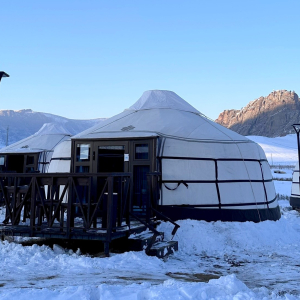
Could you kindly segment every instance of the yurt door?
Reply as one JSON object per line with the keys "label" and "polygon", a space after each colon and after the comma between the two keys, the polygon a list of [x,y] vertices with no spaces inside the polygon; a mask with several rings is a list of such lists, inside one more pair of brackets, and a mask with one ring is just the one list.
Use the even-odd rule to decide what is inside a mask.
{"label": "yurt door", "polygon": [[[77,173],[111,173],[128,172],[128,162],[126,158],[128,154],[128,141],[104,141],[82,142],[80,141],[75,143],[75,152],[74,171]],[[92,188],[91,195],[94,199],[98,199],[104,186],[106,181],[106,177],[96,176],[92,178]],[[115,183],[114,190],[116,187],[116,193],[117,191],[118,185],[116,181]]]}
{"label": "yurt door", "polygon": [[148,140],[145,139],[141,140],[136,140],[131,142],[131,159],[130,170],[133,174],[133,210],[142,214],[145,214],[146,210],[146,202],[149,196],[149,189],[147,177],[147,174],[155,170],[155,160],[153,146],[154,148],[154,143],[152,139]]}
{"label": "yurt door", "polygon": [[[126,158],[128,155],[128,141],[95,141],[93,147],[93,157],[95,154],[95,158],[93,161],[93,173],[117,173],[128,172],[128,161]],[[98,177],[96,185],[96,190],[97,196],[98,198],[106,182],[106,178]],[[117,179],[114,182],[114,192],[118,193],[119,184]]]}

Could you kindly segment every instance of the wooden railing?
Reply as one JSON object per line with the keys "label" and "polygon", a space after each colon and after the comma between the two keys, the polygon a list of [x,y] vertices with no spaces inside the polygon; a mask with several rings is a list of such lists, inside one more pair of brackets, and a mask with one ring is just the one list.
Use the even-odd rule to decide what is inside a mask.
{"label": "wooden railing", "polygon": [[55,173],[34,173],[28,174],[0,173],[0,200],[6,204],[6,214],[1,231],[7,231],[11,235],[19,235],[35,237],[54,237],[68,239],[94,239],[104,242],[104,253],[109,256],[109,243],[114,239],[127,236],[131,233],[138,232],[147,228],[153,232],[153,237],[146,250],[150,249],[157,236],[161,234],[154,228],[153,217],[156,216],[170,222],[175,226],[172,234],[175,234],[179,226],[160,212],[156,210],[159,197],[159,188],[158,184],[161,174],[157,172],[147,173],[148,189],[148,197],[143,206],[144,215],[133,210],[132,199],[132,173],[99,173],[95,174]]}
{"label": "wooden railing", "polygon": [[0,176],[0,196],[6,207],[6,216],[3,223],[15,226],[27,226],[33,237],[35,232],[45,229],[58,228],[65,238],[70,238],[73,230],[80,229],[86,231],[92,229],[100,229],[106,232],[106,237],[109,242],[112,234],[118,228],[126,226],[130,226],[131,197],[132,193],[131,188],[131,173],[108,173],[86,174],[59,173],[35,174],[20,174],[2,173]]}

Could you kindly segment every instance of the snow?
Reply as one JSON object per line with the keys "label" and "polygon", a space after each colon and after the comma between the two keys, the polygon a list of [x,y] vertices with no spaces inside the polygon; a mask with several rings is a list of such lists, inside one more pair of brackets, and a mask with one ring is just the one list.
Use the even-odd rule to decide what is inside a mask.
{"label": "snow", "polygon": [[297,139],[296,134],[291,134],[283,137],[279,137],[271,138],[260,136],[248,136],[246,137],[257,143],[262,147],[270,164],[273,165],[295,165],[298,160]]}
{"label": "snow", "polygon": [[[290,165],[294,158],[285,155],[290,144],[286,138],[286,148],[281,144],[282,152],[280,160],[283,164],[272,168],[273,177],[278,178],[274,182],[280,205],[282,216],[278,221],[265,221],[260,223],[246,222],[210,222],[191,220],[178,221],[180,226],[173,240],[179,241],[179,250],[164,260],[148,256],[142,251],[113,254],[108,258],[101,258],[94,255],[81,254],[80,250],[66,249],[57,244],[52,248],[44,245],[23,246],[17,240],[0,242],[0,300],[17,299],[23,300],[66,299],[87,299],[92,300],[105,299],[135,299],[139,300],[150,299],[250,299],[300,299],[300,264],[298,263],[300,254],[300,213],[290,208],[287,198],[290,194],[292,168],[282,166]],[[157,230],[165,232],[166,239],[171,239],[172,224],[163,222]],[[271,148],[278,148],[278,139],[266,139],[260,139]],[[3,220],[6,211],[0,208],[0,219]]]}
{"label": "snow", "polygon": [[[280,200],[282,213],[282,217],[278,222],[268,221],[259,223],[245,222],[210,222],[191,220],[182,220],[178,222],[180,227],[174,239],[179,241],[179,251],[165,260],[147,256],[143,251],[114,254],[108,258],[102,258],[89,255],[82,255],[79,250],[75,252],[55,244],[52,249],[47,246],[23,246],[15,242],[0,242],[0,258],[1,262],[0,281],[0,299],[150,299],[300,299],[300,290],[298,284],[300,277],[298,259],[300,252],[300,232],[299,213],[290,208],[287,200]],[[277,192],[289,196],[291,181],[275,181]],[[168,223],[162,223],[157,230],[164,231],[167,239],[171,238],[170,233],[173,227]],[[0,213],[4,218],[4,209]]]}

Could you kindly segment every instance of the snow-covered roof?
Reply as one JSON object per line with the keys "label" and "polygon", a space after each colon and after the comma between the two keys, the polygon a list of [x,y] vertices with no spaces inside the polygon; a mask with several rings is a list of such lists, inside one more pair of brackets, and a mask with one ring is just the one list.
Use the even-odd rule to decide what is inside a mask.
{"label": "snow-covered roof", "polygon": [[71,135],[63,126],[52,123],[47,123],[42,126],[40,130],[34,134],[22,140],[1,149],[0,153],[32,153],[44,151],[50,151],[54,149],[54,147],[63,141],[70,138]]}
{"label": "snow-covered roof", "polygon": [[54,123],[46,123],[39,129],[40,130],[33,135],[39,135],[39,136],[43,135],[54,134],[63,134],[71,136],[72,134],[65,128],[61,125]]}
{"label": "snow-covered roof", "polygon": [[138,111],[136,110],[155,109],[173,109],[185,111],[192,112],[199,114],[199,111],[197,110],[187,102],[175,93],[171,91],[161,90],[148,90],[150,91],[145,91],[138,101],[133,104],[128,110],[133,110]]}
{"label": "snow-covered roof", "polygon": [[139,100],[128,109],[119,114],[108,119],[83,132],[72,137],[75,138],[89,139],[106,138],[117,138],[163,136],[173,138],[178,138],[188,140],[198,140],[237,141],[250,142],[250,140],[208,119],[204,116],[196,109],[180,97],[173,92],[169,91],[163,91],[156,90],[145,92]]}

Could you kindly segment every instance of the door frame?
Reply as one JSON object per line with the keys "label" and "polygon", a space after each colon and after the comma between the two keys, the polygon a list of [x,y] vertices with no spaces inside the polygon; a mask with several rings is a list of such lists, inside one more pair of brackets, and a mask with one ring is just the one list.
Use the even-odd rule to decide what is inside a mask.
{"label": "door frame", "polygon": [[[103,145],[111,146],[118,145],[125,145],[125,154],[130,154],[129,155],[129,161],[124,163],[124,172],[128,172],[133,173],[133,169],[135,165],[150,165],[150,172],[158,171],[157,158],[156,160],[157,154],[156,148],[157,146],[157,137],[146,137],[144,138],[129,138],[107,139],[76,139],[72,140],[71,155],[71,172],[76,174],[76,166],[85,166],[89,167],[89,173],[97,173],[98,157],[97,152],[98,146]],[[90,159],[84,162],[76,161],[76,150],[77,144],[90,144]],[[146,142],[149,146],[149,155],[148,159],[135,159],[135,145],[141,143],[145,144]],[[128,152],[126,153],[126,149]]]}
{"label": "door frame", "polygon": [[[71,172],[76,173],[76,166],[84,166],[89,168],[89,172],[85,173],[97,173],[102,174],[99,172],[97,172],[98,160],[98,147],[101,145],[106,145],[110,146],[117,145],[123,145],[125,146],[125,154],[129,154],[129,161],[124,163],[124,172],[128,172],[132,174],[130,185],[131,189],[132,201],[134,196],[134,166],[149,166],[149,171],[154,172],[159,170],[159,166],[157,158],[157,153],[158,137],[156,136],[154,137],[133,138],[103,139],[76,139],[72,140],[71,155]],[[89,161],[80,162],[76,161],[76,150],[78,144],[89,144],[90,148]],[[135,149],[137,144],[148,144],[148,159],[139,159],[135,157]],[[92,197],[96,197],[97,193],[97,179],[93,177],[92,182]],[[129,153],[126,153],[127,149]]]}

